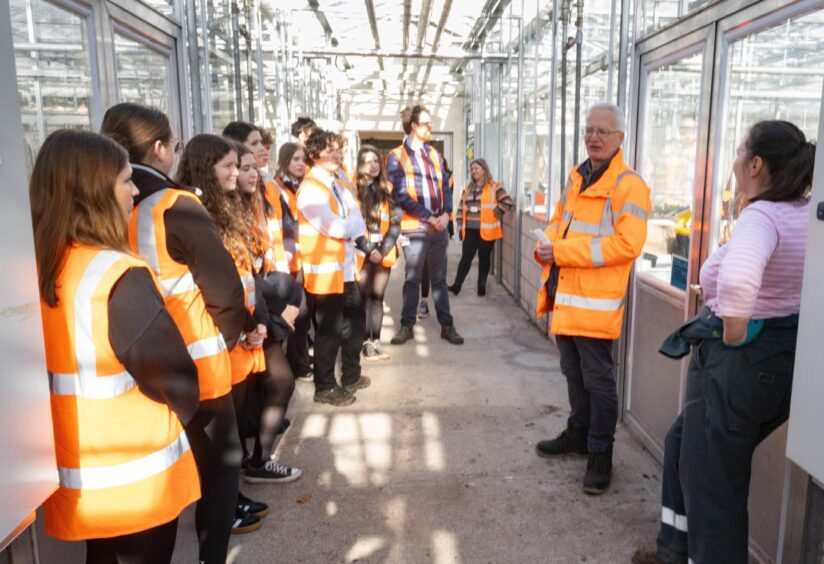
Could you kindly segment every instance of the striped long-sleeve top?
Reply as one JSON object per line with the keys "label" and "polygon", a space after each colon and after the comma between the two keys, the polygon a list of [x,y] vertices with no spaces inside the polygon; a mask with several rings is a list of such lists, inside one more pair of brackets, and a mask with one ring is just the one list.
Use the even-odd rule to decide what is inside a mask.
{"label": "striped long-sleeve top", "polygon": [[[481,197],[484,186],[476,187],[474,181],[464,186],[456,218],[458,231],[462,229],[464,209],[466,212],[466,227],[469,229],[480,229],[481,217],[480,218],[481,202]],[[511,210],[514,206],[513,200],[506,190],[499,185],[496,195],[497,206],[495,210],[496,216],[500,218],[507,211]]]}
{"label": "striped long-sleeve top", "polygon": [[744,208],[737,222],[731,240],[708,258],[701,270],[700,281],[707,306],[718,316],[763,319],[799,314],[810,202],[779,202],[757,201]]}

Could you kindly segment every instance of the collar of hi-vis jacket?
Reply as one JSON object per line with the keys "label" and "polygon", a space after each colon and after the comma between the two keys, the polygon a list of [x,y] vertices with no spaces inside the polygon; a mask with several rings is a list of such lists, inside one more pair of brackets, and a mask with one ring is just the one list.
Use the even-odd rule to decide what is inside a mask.
{"label": "collar of hi-vis jacket", "polygon": [[[598,180],[584,191],[578,194],[583,197],[610,197],[614,191],[617,178],[627,167],[623,160],[622,149],[619,148],[610,161],[606,169]],[[576,175],[582,186],[584,179],[579,170],[580,166],[576,166],[571,173]]]}

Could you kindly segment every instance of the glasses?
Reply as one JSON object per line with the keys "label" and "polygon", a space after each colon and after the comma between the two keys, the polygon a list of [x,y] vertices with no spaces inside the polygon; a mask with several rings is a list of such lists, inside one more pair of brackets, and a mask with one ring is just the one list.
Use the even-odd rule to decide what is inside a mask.
{"label": "glasses", "polygon": [[609,130],[601,128],[586,127],[583,131],[584,131],[584,137],[589,138],[595,136],[602,139],[610,135],[620,132],[620,130]]}
{"label": "glasses", "polygon": [[431,130],[433,126],[432,122],[418,122],[417,125],[425,127]]}

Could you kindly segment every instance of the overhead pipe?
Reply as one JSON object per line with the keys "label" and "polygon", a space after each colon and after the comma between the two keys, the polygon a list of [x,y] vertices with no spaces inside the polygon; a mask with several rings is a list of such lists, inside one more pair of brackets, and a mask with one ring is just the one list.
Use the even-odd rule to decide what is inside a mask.
{"label": "overhead pipe", "polygon": [[[516,148],[515,163],[516,197],[515,201],[516,223],[515,254],[514,269],[515,281],[513,294],[516,303],[520,303],[521,289],[521,261],[523,224],[522,205],[523,184],[521,163],[523,154],[524,137],[523,94],[524,56],[523,17],[518,15],[518,35],[520,43],[518,51],[518,77],[516,98],[517,108]],[[523,0],[521,12],[523,14]]]}
{"label": "overhead pipe", "polygon": [[566,126],[567,84],[567,75],[568,51],[572,44],[573,39],[568,36],[568,24],[571,0],[562,0],[561,12],[562,32],[562,37],[566,39],[561,51],[561,115],[560,174],[560,182],[562,187],[565,183],[566,155]]}
{"label": "overhead pipe", "polygon": [[584,0],[577,0],[576,33],[575,39],[576,45],[576,63],[574,115],[573,159],[575,163],[580,157],[579,153],[580,135],[581,90],[582,70],[582,50],[583,28],[583,16]]}
{"label": "overhead pipe", "polygon": [[235,102],[236,106],[236,116],[238,120],[243,121],[243,100],[242,81],[240,63],[239,21],[239,16],[240,10],[237,2],[233,1],[231,5],[231,25],[233,49]]}
{"label": "overhead pipe", "polygon": [[464,61],[475,60],[485,60],[495,62],[506,62],[508,56],[502,52],[493,54],[467,51],[461,49],[427,50],[416,50],[364,49],[360,50],[354,49],[328,48],[313,48],[303,50],[303,55],[309,57],[332,57],[337,56],[360,57],[381,57],[413,59],[456,60]]}

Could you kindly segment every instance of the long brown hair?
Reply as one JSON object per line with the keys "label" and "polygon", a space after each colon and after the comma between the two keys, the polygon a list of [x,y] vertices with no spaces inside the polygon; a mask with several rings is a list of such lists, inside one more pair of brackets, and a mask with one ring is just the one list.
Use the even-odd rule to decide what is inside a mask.
{"label": "long brown hair", "polygon": [[111,138],[121,145],[128,152],[130,161],[138,163],[143,161],[157,140],[165,144],[172,140],[172,130],[168,117],[159,109],[135,103],[124,102],[115,105],[108,109],[104,116],[100,133]]}
{"label": "long brown hair", "polygon": [[[284,180],[289,177],[288,168],[291,161],[297,151],[300,150],[304,151],[304,158],[306,158],[306,152],[302,146],[292,142],[286,142],[279,148],[277,167],[275,175],[278,178]],[[295,179],[301,181],[302,179]]]}
{"label": "long brown hair", "polygon": [[[363,216],[368,228],[375,229],[380,226],[381,207],[384,202],[388,202],[391,209],[394,205],[391,185],[387,179],[383,162],[376,147],[369,145],[363,145],[358,152],[355,175],[357,194]],[[376,179],[378,190],[369,190],[367,186],[374,181],[361,171],[368,153],[373,153],[378,157],[379,173]]]}
{"label": "long brown hair", "polygon": [[[238,186],[237,194],[241,212],[243,216],[245,227],[249,235],[251,245],[250,250],[255,257],[265,255],[266,239],[266,219],[265,200],[262,190],[263,186],[262,175],[258,173],[255,192],[250,193],[242,192]],[[233,141],[231,143],[238,156],[238,165],[240,169],[242,157],[246,155],[254,155],[245,145],[239,142]]]}
{"label": "long brown hair", "polygon": [[253,266],[252,251],[254,244],[245,223],[237,190],[227,193],[221,187],[214,170],[215,165],[227,155],[235,150],[229,141],[219,136],[210,134],[200,134],[193,137],[186,146],[183,152],[177,174],[176,181],[181,184],[200,188],[202,192],[201,201],[214,219],[224,245],[240,268],[251,270]]}
{"label": "long brown hair", "polygon": [[125,150],[109,138],[93,133],[66,129],[55,131],[46,139],[37,156],[31,176],[29,187],[41,300],[54,308],[58,303],[56,281],[62,269],[69,244],[78,243],[115,250],[131,254],[129,247],[127,219],[114,194],[115,182],[120,173],[128,164],[128,156]]}

